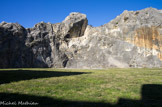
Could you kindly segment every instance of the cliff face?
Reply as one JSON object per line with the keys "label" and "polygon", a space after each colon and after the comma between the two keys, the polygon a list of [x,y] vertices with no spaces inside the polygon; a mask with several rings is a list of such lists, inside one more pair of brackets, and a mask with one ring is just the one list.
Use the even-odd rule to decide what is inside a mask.
{"label": "cliff face", "polygon": [[0,68],[19,67],[41,67],[72,68],[101,68],[118,67],[122,68],[129,67],[162,67],[162,47],[161,49],[162,41],[162,10],[158,10],[153,8],[148,8],[138,11],[125,11],[120,15],[115,18],[115,19],[104,25],[99,27],[93,27],[88,25],[88,21],[85,14],[77,13],[72,13],[68,16],[65,19],[62,23],[58,23],[54,24],[41,22],[37,24],[32,28],[25,29],[21,25],[13,23],[8,23],[2,22],[0,25]]}

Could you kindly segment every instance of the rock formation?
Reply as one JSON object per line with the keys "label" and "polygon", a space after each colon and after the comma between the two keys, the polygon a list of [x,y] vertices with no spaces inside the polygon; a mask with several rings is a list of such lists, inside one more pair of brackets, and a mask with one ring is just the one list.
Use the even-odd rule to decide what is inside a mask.
{"label": "rock formation", "polygon": [[120,15],[113,20],[106,24],[98,27],[93,27],[88,25],[88,21],[85,14],[74,12],[67,16],[63,22],[54,24],[41,22],[37,24],[32,28],[26,29],[20,25],[16,23],[10,23],[2,22],[0,25],[0,68],[28,67],[43,67],[66,68],[104,68],[117,67],[121,68],[136,67],[162,67],[162,10],[158,10],[154,8],[148,8],[138,11],[125,11]]}

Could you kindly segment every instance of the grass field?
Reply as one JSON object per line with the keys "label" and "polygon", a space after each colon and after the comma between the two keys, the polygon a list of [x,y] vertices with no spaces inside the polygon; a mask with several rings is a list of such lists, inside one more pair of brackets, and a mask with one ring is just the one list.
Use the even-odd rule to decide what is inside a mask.
{"label": "grass field", "polygon": [[162,69],[131,69],[118,69],[96,70],[62,69],[30,69],[24,68],[22,69],[0,69],[0,105],[8,104],[10,103],[22,105],[25,104],[31,105],[34,103],[40,106],[55,106],[53,107],[67,106],[71,107],[72,106],[90,106],[94,107],[95,106],[99,107],[106,106],[124,106],[122,107],[129,106],[162,106]]}

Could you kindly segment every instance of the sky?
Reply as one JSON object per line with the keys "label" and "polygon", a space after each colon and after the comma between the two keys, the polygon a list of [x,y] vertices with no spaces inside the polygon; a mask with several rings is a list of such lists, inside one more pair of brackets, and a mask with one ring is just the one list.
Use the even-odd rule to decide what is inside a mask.
{"label": "sky", "polygon": [[158,9],[162,9],[162,0],[0,0],[0,22],[4,21],[7,22],[18,23],[25,27],[25,28],[29,28],[33,27],[36,23],[38,23],[42,21],[46,22],[55,23],[62,22],[65,18],[67,16],[72,12],[78,12],[83,13],[87,15],[88,23],[88,24],[96,27],[104,24],[107,23],[119,15],[125,10],[134,11],[143,9],[149,7],[157,8]]}

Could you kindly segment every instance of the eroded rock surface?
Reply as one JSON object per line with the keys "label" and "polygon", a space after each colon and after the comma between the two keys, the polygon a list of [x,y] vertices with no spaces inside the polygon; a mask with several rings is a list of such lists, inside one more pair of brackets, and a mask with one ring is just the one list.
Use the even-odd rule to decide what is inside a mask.
{"label": "eroded rock surface", "polygon": [[0,25],[0,68],[17,67],[40,67],[71,68],[102,68],[117,67],[121,68],[136,67],[162,67],[162,10],[158,10],[154,8],[148,8],[138,11],[125,11],[120,15],[113,20],[106,24],[99,27],[93,27],[88,25],[88,21],[85,14],[74,12],[67,16],[63,22],[54,24],[41,22],[37,24],[32,28],[25,29],[21,25],[13,23],[8,23],[2,22]]}

